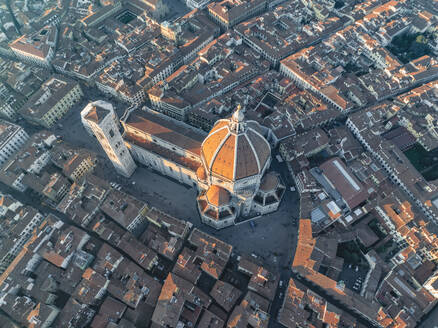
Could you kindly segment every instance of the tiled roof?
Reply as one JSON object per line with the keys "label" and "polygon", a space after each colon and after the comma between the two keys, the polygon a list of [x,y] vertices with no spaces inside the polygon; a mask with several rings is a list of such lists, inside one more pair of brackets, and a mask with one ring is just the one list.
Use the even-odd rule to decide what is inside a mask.
{"label": "tiled roof", "polygon": [[252,121],[246,122],[242,116],[235,115],[230,119],[219,120],[204,141],[201,147],[201,154],[205,168],[211,173],[233,181],[261,173],[270,156],[270,145],[257,128],[257,123]]}
{"label": "tiled roof", "polygon": [[230,196],[227,190],[218,186],[214,185],[211,185],[206,194],[209,203],[213,205],[218,207],[229,203],[230,199]]}
{"label": "tiled roof", "polygon": [[111,112],[103,107],[93,106],[91,110],[89,111],[85,117],[86,119],[94,122],[98,124]]}

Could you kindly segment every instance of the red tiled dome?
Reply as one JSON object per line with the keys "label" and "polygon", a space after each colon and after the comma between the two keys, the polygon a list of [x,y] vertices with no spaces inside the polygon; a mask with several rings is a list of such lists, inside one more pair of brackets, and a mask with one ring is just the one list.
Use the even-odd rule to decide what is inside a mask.
{"label": "red tiled dome", "polygon": [[217,175],[223,178],[233,181],[241,179],[261,173],[270,156],[270,145],[260,132],[258,123],[253,121],[245,122],[243,113],[238,109],[230,119],[219,120],[201,145],[201,157],[208,173]]}

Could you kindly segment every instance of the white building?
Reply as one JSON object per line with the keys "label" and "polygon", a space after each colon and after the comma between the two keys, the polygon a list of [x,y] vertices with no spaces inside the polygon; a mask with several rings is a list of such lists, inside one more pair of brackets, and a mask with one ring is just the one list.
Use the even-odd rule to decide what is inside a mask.
{"label": "white building", "polygon": [[215,125],[201,145],[201,165],[197,172],[200,192],[197,201],[202,221],[216,228],[222,228],[234,224],[237,217],[241,215],[248,216],[255,214],[265,214],[276,210],[279,204],[285,188],[281,183],[279,176],[272,172],[266,174],[271,162],[271,147],[263,135],[260,125],[254,121],[246,121],[243,112],[238,109],[231,118],[217,121]]}
{"label": "white building", "polygon": [[22,147],[25,142],[29,139],[29,135],[19,126],[2,120],[0,120],[0,167],[4,165],[6,161]]}
{"label": "white building", "polygon": [[54,56],[56,43],[58,36],[58,31],[56,25],[48,25],[36,33],[28,35],[24,35],[12,42],[9,46],[10,48],[18,58],[28,63],[50,68],[50,62]]}
{"label": "white building", "polygon": [[135,160],[140,163],[180,182],[190,186],[197,186],[196,170],[200,165],[200,146],[206,135],[205,133],[197,130],[183,123],[172,119],[156,112],[139,110],[135,110],[122,122],[124,127],[125,133],[124,138]]}
{"label": "white building", "polygon": [[91,111],[98,107],[103,109],[106,110],[110,111],[116,125],[118,125],[118,119],[112,104],[108,102],[101,100],[96,100],[98,101],[91,102],[87,104],[81,112],[81,121],[84,127],[90,136],[94,136],[94,133],[90,125],[86,119],[85,118],[89,113]]}
{"label": "white building", "polygon": [[243,216],[250,217],[275,211],[279,205],[285,189],[278,175],[273,172],[267,172],[271,162],[271,148],[264,136],[260,125],[254,121],[245,121],[242,111],[238,111],[229,119],[219,120],[207,136],[188,126],[157,113],[141,111],[135,111],[123,122],[125,133],[124,138],[135,160],[165,175],[191,186],[197,186],[199,193],[197,201],[202,221],[218,229],[235,224],[236,217]]}
{"label": "white building", "polygon": [[78,82],[60,75],[56,74],[51,76],[48,80],[43,83],[39,90],[32,95],[19,111],[21,116],[32,124],[40,125],[48,129],[52,127],[82,98],[83,94],[82,90]]}
{"label": "white building", "polygon": [[114,119],[115,114],[114,111],[101,107],[94,106],[83,118],[91,129],[116,169],[121,174],[129,178],[136,169],[136,165],[130,154],[120,133],[118,127]]}

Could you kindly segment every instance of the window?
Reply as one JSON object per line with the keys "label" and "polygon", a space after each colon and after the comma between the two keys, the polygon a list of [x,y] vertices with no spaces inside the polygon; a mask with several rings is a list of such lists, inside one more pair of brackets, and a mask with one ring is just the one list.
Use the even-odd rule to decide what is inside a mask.
{"label": "window", "polygon": [[111,129],[109,132],[110,137],[113,138],[114,136],[115,135],[113,130]]}

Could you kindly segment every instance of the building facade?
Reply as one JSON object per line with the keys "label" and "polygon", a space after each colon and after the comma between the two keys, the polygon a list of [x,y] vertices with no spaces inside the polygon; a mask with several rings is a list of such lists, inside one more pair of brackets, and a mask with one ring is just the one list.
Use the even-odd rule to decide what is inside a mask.
{"label": "building facade", "polygon": [[46,128],[50,128],[68,112],[82,97],[83,93],[79,83],[59,75],[54,75],[42,85],[41,89],[32,96],[20,111],[21,116],[31,123],[42,126]]}
{"label": "building facade", "polygon": [[20,207],[16,214],[16,219],[17,238],[14,239],[13,242],[3,246],[7,246],[6,251],[2,258],[0,258],[0,274],[4,273],[12,262],[17,256],[23,248],[23,247],[30,238],[35,228],[45,219],[42,214],[38,212],[34,209],[30,207]]}
{"label": "building facade", "polygon": [[20,126],[1,120],[0,121],[0,167],[4,165],[11,156],[17,152],[29,138],[29,136]]}
{"label": "building facade", "polygon": [[111,110],[106,108],[94,106],[83,118],[96,137],[119,174],[128,177],[130,177],[135,170],[136,166],[126,145],[119,131],[118,126],[114,120],[115,114],[114,110]]}
{"label": "building facade", "polygon": [[29,35],[24,35],[12,42],[9,46],[12,51],[19,59],[31,64],[33,64],[49,68],[51,61],[54,56],[58,35],[58,28],[52,24],[45,27],[36,33]]}

